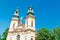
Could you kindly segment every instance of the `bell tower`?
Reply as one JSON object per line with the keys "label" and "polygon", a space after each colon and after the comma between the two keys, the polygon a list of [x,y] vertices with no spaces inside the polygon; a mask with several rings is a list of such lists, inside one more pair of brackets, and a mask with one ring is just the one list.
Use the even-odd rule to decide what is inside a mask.
{"label": "bell tower", "polygon": [[11,21],[11,22],[10,26],[9,31],[13,31],[15,27],[16,28],[18,26],[19,14],[19,12],[17,8],[16,10]]}
{"label": "bell tower", "polygon": [[28,9],[28,13],[26,18],[25,25],[26,29],[30,28],[29,29],[35,30],[35,18],[32,6],[30,4],[30,7]]}
{"label": "bell tower", "polygon": [[36,33],[35,28],[35,18],[32,6],[30,4],[30,7],[28,9],[28,13],[25,20],[25,31],[27,34],[26,33],[27,37],[26,36],[27,40],[35,40],[35,31]]}

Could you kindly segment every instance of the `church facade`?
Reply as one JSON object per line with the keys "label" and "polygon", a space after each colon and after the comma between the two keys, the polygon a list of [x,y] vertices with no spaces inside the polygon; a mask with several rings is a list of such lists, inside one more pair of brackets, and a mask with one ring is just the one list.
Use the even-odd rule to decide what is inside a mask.
{"label": "church facade", "polygon": [[19,10],[17,8],[16,10],[11,21],[10,26],[8,33],[7,38],[6,40],[35,40],[36,33],[35,26],[35,18],[33,10],[34,9],[30,6],[28,9],[28,11],[27,15],[25,19],[25,24],[22,23],[22,19],[21,17],[19,21]]}

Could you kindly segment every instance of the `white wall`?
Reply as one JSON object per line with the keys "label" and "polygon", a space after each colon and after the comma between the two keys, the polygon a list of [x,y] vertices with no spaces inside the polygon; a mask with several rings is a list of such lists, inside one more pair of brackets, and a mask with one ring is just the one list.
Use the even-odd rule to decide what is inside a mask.
{"label": "white wall", "polygon": [[12,20],[10,26],[9,31],[13,31],[13,24],[15,24],[14,28],[16,28],[18,25],[18,21],[16,21]]}
{"label": "white wall", "polygon": [[[30,28],[30,29],[35,30],[35,19],[32,18],[30,17],[25,20],[25,27],[27,29]],[[33,27],[31,27],[31,23],[33,19]],[[28,24],[27,24],[27,20],[28,20]],[[27,26],[28,25],[28,26]]]}

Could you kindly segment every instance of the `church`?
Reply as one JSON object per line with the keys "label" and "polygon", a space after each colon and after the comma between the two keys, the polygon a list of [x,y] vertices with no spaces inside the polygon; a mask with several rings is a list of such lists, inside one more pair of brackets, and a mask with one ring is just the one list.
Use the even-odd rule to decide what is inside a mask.
{"label": "church", "polygon": [[25,24],[22,23],[22,18],[19,18],[19,10],[17,8],[16,11],[14,13],[13,17],[12,17],[9,29],[8,33],[7,38],[6,40],[35,40],[36,33],[35,26],[35,19],[34,12],[32,7],[31,5],[28,9],[28,12],[25,18]]}

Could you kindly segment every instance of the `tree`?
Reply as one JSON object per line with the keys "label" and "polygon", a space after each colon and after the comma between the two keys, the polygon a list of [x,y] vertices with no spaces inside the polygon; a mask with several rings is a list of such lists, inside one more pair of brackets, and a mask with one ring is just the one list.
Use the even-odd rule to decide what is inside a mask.
{"label": "tree", "polygon": [[[60,40],[60,28],[58,27],[56,28],[54,28],[52,32],[52,37],[55,37],[54,38],[54,40]],[[52,39],[53,39],[53,38],[52,38]]]}
{"label": "tree", "polygon": [[53,30],[49,31],[49,30],[45,28],[39,29],[37,33],[38,33],[37,38],[36,36],[36,40],[60,40],[60,28],[58,27],[54,28]]}
{"label": "tree", "polygon": [[36,40],[51,40],[51,38],[50,34],[51,34],[49,30],[45,28],[41,28],[43,29],[38,30],[38,36],[37,34]]}
{"label": "tree", "polygon": [[8,28],[4,31],[6,32],[3,32],[2,36],[2,40],[6,40],[9,28]]}
{"label": "tree", "polygon": [[1,40],[1,34],[0,36],[0,40]]}

